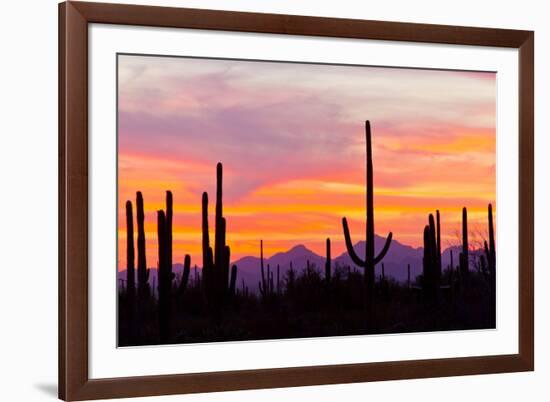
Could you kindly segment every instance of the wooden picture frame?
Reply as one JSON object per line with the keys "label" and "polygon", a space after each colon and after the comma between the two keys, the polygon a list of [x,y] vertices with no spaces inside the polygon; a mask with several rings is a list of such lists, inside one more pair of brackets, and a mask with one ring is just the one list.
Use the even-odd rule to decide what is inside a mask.
{"label": "wooden picture frame", "polygon": [[[342,19],[114,4],[66,2],[59,5],[59,398],[66,400],[78,400],[284,387],[449,376],[526,371],[534,370],[534,62],[534,32],[526,31]],[[503,47],[519,49],[519,262],[519,354],[486,356],[268,369],[101,379],[90,379],[88,371],[88,152],[88,26],[92,23],[234,31],[296,35]]]}

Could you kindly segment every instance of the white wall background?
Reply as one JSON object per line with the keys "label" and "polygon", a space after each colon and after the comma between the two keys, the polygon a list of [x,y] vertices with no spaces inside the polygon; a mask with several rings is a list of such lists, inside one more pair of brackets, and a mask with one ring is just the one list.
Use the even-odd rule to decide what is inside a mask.
{"label": "white wall background", "polygon": [[[57,375],[57,0],[28,0],[23,2],[2,2],[0,85],[0,309],[0,400],[13,401],[55,400]],[[265,0],[261,1],[247,0],[182,0],[142,1],[138,3],[219,9],[462,25],[526,29],[535,30],[536,90],[536,241],[536,373],[508,374],[346,385],[251,391],[141,399],[165,401],[247,401],[313,400],[319,402],[339,400],[358,401],[373,399],[418,401],[515,400],[546,401],[550,396],[550,315],[545,307],[550,305],[550,293],[546,288],[550,282],[550,273],[543,254],[550,237],[542,225],[550,220],[548,209],[550,192],[545,172],[550,171],[550,159],[544,156],[550,145],[550,115],[547,111],[550,104],[550,66],[550,28],[545,1],[525,0],[508,5],[497,0],[448,2],[423,0],[414,1],[400,0],[371,3],[349,0]],[[20,298],[21,291],[35,296],[24,300]]]}

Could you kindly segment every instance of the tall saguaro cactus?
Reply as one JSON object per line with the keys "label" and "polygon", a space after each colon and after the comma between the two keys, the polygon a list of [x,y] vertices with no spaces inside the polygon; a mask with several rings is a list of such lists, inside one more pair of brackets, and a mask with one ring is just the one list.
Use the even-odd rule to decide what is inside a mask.
{"label": "tall saguaro cactus", "polygon": [[327,284],[330,284],[331,280],[331,243],[330,238],[326,238],[326,252],[325,273],[325,280]]}
{"label": "tall saguaro cactus", "polygon": [[161,343],[169,342],[171,330],[171,315],[172,281],[174,277],[171,266],[169,264],[169,255],[168,239],[172,237],[168,235],[167,227],[167,221],[165,213],[162,209],[157,212],[158,253],[158,259],[159,263],[158,272],[158,306],[159,328],[159,334]]}
{"label": "tall saguaro cactus", "polygon": [[126,289],[127,303],[127,307],[129,322],[133,323],[135,312],[135,265],[134,239],[133,218],[132,201],[127,201],[125,206],[126,208],[126,218],[127,240],[127,245],[126,249],[127,255],[127,285]]}
{"label": "tall saguaro cactus", "polygon": [[269,270],[267,274],[267,280],[265,274],[264,267],[263,246],[263,240],[260,240],[260,261],[261,277],[259,283],[259,287],[260,293],[264,298],[268,296],[269,290]]}
{"label": "tall saguaro cactus", "polygon": [[217,271],[219,271],[219,275],[216,275],[215,286],[216,292],[221,292],[222,280],[226,266],[225,243],[225,237],[226,223],[223,217],[223,169],[221,163],[218,163],[216,170],[216,194],[215,217],[215,234],[214,257],[214,263]]}
{"label": "tall saguaro cactus", "polygon": [[213,251],[210,246],[209,235],[208,208],[208,195],[205,191],[202,195],[202,252],[203,256],[202,283],[204,293],[207,300],[212,291],[212,284],[210,278],[214,263],[213,258]]}
{"label": "tall saguaro cactus", "polygon": [[190,257],[187,253],[184,258],[184,268],[183,268],[181,280],[179,285],[179,289],[180,295],[183,295],[188,285],[190,273],[190,269],[191,261]]}
{"label": "tall saguaro cactus", "polygon": [[437,280],[440,281],[442,273],[442,267],[441,248],[441,244],[440,223],[440,211],[436,209],[436,248],[437,270]]}
{"label": "tall saguaro cactus", "polygon": [[167,264],[172,271],[173,261],[172,246],[172,233],[173,211],[173,197],[171,191],[166,191],[166,252]]}
{"label": "tall saguaro cactus", "polygon": [[127,288],[128,296],[133,298],[135,293],[135,261],[134,240],[133,217],[133,212],[132,205],[131,201],[127,201],[125,206],[126,208],[126,218],[127,240],[127,245],[126,249],[127,255]]}
{"label": "tall saguaro cactus", "polygon": [[258,283],[260,294],[264,300],[274,295],[274,280],[273,276],[274,274],[271,269],[270,264],[267,264],[267,269],[265,272],[264,268],[263,245],[263,240],[260,240],[260,267],[261,275],[260,280]]}
{"label": "tall saguaro cactus", "polygon": [[465,206],[462,211],[462,251],[459,255],[460,277],[463,284],[467,281],[469,272],[469,254],[468,233],[467,210]]}
{"label": "tall saguaro cactus", "polygon": [[489,242],[484,241],[485,256],[487,263],[490,279],[491,290],[493,294],[492,295],[493,297],[496,290],[496,255],[494,233],[493,214],[492,210],[492,206],[490,203],[488,206],[488,226]]}
{"label": "tall saguaro cactus", "polygon": [[237,278],[237,266],[231,267],[231,279],[230,276],[230,248],[226,244],[226,228],[227,224],[226,220],[223,216],[223,194],[222,190],[223,178],[223,166],[218,162],[216,170],[216,195],[215,218],[215,237],[214,251],[210,245],[209,236],[208,213],[208,195],[205,191],[202,196],[202,237],[203,259],[203,288],[208,308],[215,319],[219,319],[225,302],[228,296],[234,294],[234,288]]}
{"label": "tall saguaro cactus", "polygon": [[441,261],[440,244],[440,230],[439,219],[437,219],[437,227],[434,221],[434,217],[431,213],[429,216],[429,224],[424,227],[424,245],[422,287],[427,300],[434,301],[436,300],[439,287],[439,283],[441,274],[439,266]]}
{"label": "tall saguaro cactus", "polygon": [[149,271],[147,268],[144,223],[144,206],[142,193],[138,191],[136,195],[136,212],[138,233],[137,238],[137,247],[138,251],[137,268],[138,290],[138,297],[140,302],[144,302],[146,298],[148,298],[150,294],[150,289],[148,281],[149,277]]}
{"label": "tall saguaro cactus", "polygon": [[366,138],[366,246],[364,259],[361,259],[354,250],[350,235],[347,219],[344,217],[342,221],[345,240],[347,250],[353,262],[358,266],[364,268],[365,272],[364,276],[366,288],[366,303],[367,313],[370,313],[373,301],[374,293],[375,267],[384,257],[389,249],[392,238],[392,232],[389,233],[382,251],[375,257],[374,203],[373,184],[373,167],[370,122],[367,120],[365,124]]}

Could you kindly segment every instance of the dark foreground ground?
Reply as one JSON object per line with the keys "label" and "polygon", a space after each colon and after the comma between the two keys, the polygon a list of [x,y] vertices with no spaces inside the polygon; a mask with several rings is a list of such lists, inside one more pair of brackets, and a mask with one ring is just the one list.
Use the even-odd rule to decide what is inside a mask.
{"label": "dark foreground ground", "polygon": [[337,272],[328,286],[317,271],[309,271],[290,283],[287,277],[274,292],[263,297],[244,289],[238,289],[235,294],[226,298],[223,309],[214,314],[208,309],[199,283],[192,283],[183,291],[173,288],[168,330],[161,342],[158,303],[154,296],[136,302],[134,313],[129,312],[126,292],[122,288],[119,293],[119,346],[214,342],[335,336],[479,329],[495,328],[495,300],[490,288],[481,273],[471,272],[467,284],[450,280],[447,272],[436,297],[428,298],[418,282],[409,286],[380,278],[375,285],[374,307],[369,318],[365,306],[365,290],[362,275],[358,272]]}

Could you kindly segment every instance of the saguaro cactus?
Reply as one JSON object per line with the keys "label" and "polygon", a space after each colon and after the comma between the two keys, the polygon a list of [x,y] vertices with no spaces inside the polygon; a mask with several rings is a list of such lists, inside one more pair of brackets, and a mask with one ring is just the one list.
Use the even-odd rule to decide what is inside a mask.
{"label": "saguaro cactus", "polygon": [[437,294],[439,286],[439,262],[441,259],[438,248],[438,244],[436,232],[436,228],[433,215],[429,214],[429,224],[424,227],[424,245],[422,287],[427,300],[433,301],[437,298]]}
{"label": "saguaro cactus", "polygon": [[488,226],[489,242],[484,241],[485,256],[489,273],[492,296],[493,296],[496,290],[496,255],[494,233],[492,206],[490,203],[488,206]]}
{"label": "saguaro cactus", "polygon": [[[184,266],[181,279],[179,286],[179,291],[181,295],[183,295],[187,287],[189,279],[190,273],[190,269],[191,261],[190,257],[187,253],[184,259]],[[195,273],[195,278],[196,276],[196,271]]]}
{"label": "saguaro cactus", "polygon": [[260,263],[261,275],[261,279],[259,282],[259,290],[262,297],[267,297],[269,293],[269,267],[268,265],[267,279],[266,277],[264,269],[263,245],[263,240],[260,240]]}
{"label": "saguaro cactus", "polygon": [[442,269],[441,246],[440,223],[440,211],[436,209],[436,251],[437,269],[436,273],[437,277],[437,280],[440,281],[442,273]]}
{"label": "saguaro cactus", "polygon": [[133,299],[135,294],[135,260],[134,241],[133,218],[133,212],[132,205],[131,201],[127,201],[125,206],[126,208],[126,218],[127,240],[127,245],[126,249],[127,255],[127,289],[128,297]]}
{"label": "saguaro cactus", "polygon": [[149,271],[147,268],[144,223],[144,206],[142,193],[138,191],[136,195],[136,213],[138,233],[137,238],[137,247],[138,251],[137,268],[138,290],[138,297],[140,302],[144,302],[146,298],[148,298],[150,294],[150,289],[148,281],[149,277]]}
{"label": "saguaro cactus", "polygon": [[344,217],[342,221],[345,240],[347,250],[353,262],[358,266],[364,268],[365,272],[364,276],[366,288],[366,302],[367,312],[369,312],[372,305],[374,294],[375,266],[383,259],[389,249],[392,238],[392,232],[389,233],[382,251],[376,257],[374,248],[375,244],[374,216],[373,185],[373,167],[372,156],[371,133],[370,122],[367,120],[365,124],[366,136],[366,243],[364,259],[361,259],[356,253],[353,247],[348,226],[347,219]]}
{"label": "saguaro cactus", "polygon": [[331,279],[331,243],[330,238],[326,238],[326,252],[325,273],[325,282],[330,285]]}
{"label": "saguaro cactus", "polygon": [[172,261],[173,261],[172,254],[172,232],[173,210],[173,197],[171,191],[166,191],[166,252],[167,264],[170,268],[171,271],[173,266]]}
{"label": "saguaro cactus", "polygon": [[159,334],[161,343],[169,342],[171,330],[171,297],[172,281],[174,277],[171,266],[168,264],[169,260],[168,254],[169,250],[168,245],[168,239],[172,237],[167,234],[167,224],[165,212],[161,209],[157,213],[158,252],[159,258],[158,281],[158,306],[159,328]]}
{"label": "saguaro cactus", "polygon": [[[209,241],[208,222],[208,195],[205,191],[202,196],[202,237],[203,259],[203,287],[207,305],[214,318],[219,318],[225,301],[228,295],[232,294],[229,275],[230,271],[230,248],[226,244],[226,228],[227,224],[226,220],[223,216],[223,194],[222,190],[223,178],[223,166],[218,162],[216,170],[216,195],[215,218],[215,243],[213,251]],[[237,267],[235,267],[234,272],[236,282]],[[233,269],[231,269],[231,276],[233,276]]]}
{"label": "saguaro cactus", "polygon": [[236,285],[237,279],[237,271],[238,269],[236,265],[232,265],[231,272],[229,290],[229,294],[232,296],[236,295],[235,294]]}
{"label": "saguaro cactus", "polygon": [[260,259],[261,279],[258,284],[260,293],[264,299],[274,294],[274,282],[273,273],[271,270],[270,264],[267,264],[267,273],[264,269],[263,248],[263,242],[261,239],[260,244]]}
{"label": "saguaro cactus", "polygon": [[[135,265],[134,241],[133,218],[132,203],[128,200],[125,205],[126,209],[127,246],[126,248],[127,260],[127,284],[126,288],[127,308],[128,320],[131,327],[133,324],[135,313]],[[129,330],[133,332],[133,329]]]}
{"label": "saguaro cactus", "polygon": [[212,284],[210,278],[214,263],[213,258],[213,251],[210,246],[209,235],[208,208],[208,195],[205,191],[202,195],[202,249],[203,259],[202,280],[203,292],[207,300],[212,291]]}
{"label": "saguaro cactus", "polygon": [[459,255],[460,276],[462,283],[466,282],[469,274],[469,256],[468,233],[467,210],[465,206],[462,211],[462,251]]}

